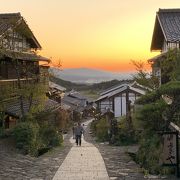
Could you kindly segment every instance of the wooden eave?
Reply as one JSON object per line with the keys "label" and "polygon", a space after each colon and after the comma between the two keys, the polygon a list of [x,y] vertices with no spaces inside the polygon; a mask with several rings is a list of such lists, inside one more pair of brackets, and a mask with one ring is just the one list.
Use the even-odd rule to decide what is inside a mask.
{"label": "wooden eave", "polygon": [[151,51],[161,51],[162,49],[163,43],[165,38],[166,41],[166,37],[161,23],[159,18],[158,13],[157,13],[155,21],[154,29],[152,38],[151,47]]}
{"label": "wooden eave", "polygon": [[22,18],[21,24],[18,25],[21,26],[22,25],[26,27],[24,28],[27,28],[28,33],[29,33],[27,37],[27,39],[32,46],[30,47],[37,49],[42,49],[41,45],[40,44],[36,38],[28,25],[24,19]]}
{"label": "wooden eave", "polygon": [[122,94],[127,92],[130,93],[134,93],[139,95],[143,95],[142,94],[138,92],[133,90],[128,87],[127,89],[123,90],[123,91],[116,94],[108,98],[108,99],[112,99],[117,96],[122,95]]}
{"label": "wooden eave", "polygon": [[[103,96],[98,98],[95,102],[99,102],[104,100],[105,99],[112,99],[117,96],[122,95],[122,94],[127,92],[134,93],[139,95],[143,95],[141,94],[143,93],[137,92],[137,88],[135,88],[127,86],[128,87],[123,87],[124,89],[122,91],[118,92],[113,95],[114,94],[111,94],[107,95],[109,94],[104,95],[104,98]],[[140,89],[139,91],[141,91]]]}
{"label": "wooden eave", "polygon": [[[1,54],[5,57],[7,57],[11,59],[16,59],[26,61],[36,61],[36,62],[40,61],[49,63],[51,61],[48,58],[38,55],[34,53],[17,52],[16,52],[8,50],[3,50],[5,51],[0,51]],[[45,64],[41,66],[46,66],[50,67],[49,66],[48,64]]]}

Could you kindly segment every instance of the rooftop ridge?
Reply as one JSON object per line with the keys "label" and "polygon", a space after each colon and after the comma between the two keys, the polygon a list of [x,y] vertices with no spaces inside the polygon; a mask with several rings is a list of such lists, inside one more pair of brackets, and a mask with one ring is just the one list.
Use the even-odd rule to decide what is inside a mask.
{"label": "rooftop ridge", "polygon": [[172,9],[174,8],[170,9],[162,9],[160,7],[158,13],[161,12],[159,13],[163,12],[167,13],[165,12],[169,13],[167,12],[172,13],[178,13],[176,12],[180,13],[180,8]]}
{"label": "rooftop ridge", "polygon": [[16,12],[18,13],[0,13],[0,17],[4,17],[2,16],[7,17],[12,17],[16,16],[17,17],[21,17],[21,16],[20,12]]}

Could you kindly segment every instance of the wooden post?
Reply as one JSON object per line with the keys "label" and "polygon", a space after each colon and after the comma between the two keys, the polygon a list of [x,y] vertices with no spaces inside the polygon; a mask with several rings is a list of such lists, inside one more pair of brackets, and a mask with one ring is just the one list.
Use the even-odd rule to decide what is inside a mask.
{"label": "wooden post", "polygon": [[128,119],[129,109],[129,89],[128,91],[129,88],[127,86],[126,95],[126,119]]}
{"label": "wooden post", "polygon": [[113,96],[112,103],[112,109],[115,114],[115,107],[114,109],[115,105],[114,102],[115,104],[114,98]]}
{"label": "wooden post", "polygon": [[176,131],[176,160],[177,158],[176,167],[176,176],[179,177],[180,177],[179,168],[179,148],[178,135],[178,131]]}

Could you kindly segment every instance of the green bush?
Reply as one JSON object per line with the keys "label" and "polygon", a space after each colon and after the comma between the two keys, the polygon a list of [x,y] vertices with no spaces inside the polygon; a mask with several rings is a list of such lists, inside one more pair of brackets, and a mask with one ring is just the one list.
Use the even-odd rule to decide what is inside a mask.
{"label": "green bush", "polygon": [[126,117],[121,117],[119,122],[118,125],[118,129],[117,133],[115,137],[115,145],[129,145],[133,144],[137,142],[136,139],[136,137],[134,133],[134,129],[132,128],[133,129],[129,129],[129,127],[127,123]]}
{"label": "green bush", "polygon": [[25,153],[29,153],[33,155],[37,155],[38,154],[38,150],[41,145],[40,143],[39,136],[39,127],[37,123],[34,123],[29,121],[27,122],[23,122],[18,124],[14,129],[14,137],[16,141],[16,147],[21,150]]}
{"label": "green bush", "polygon": [[90,128],[93,134],[96,135],[96,127],[98,122],[99,121],[95,120],[91,122]]}
{"label": "green bush", "polygon": [[101,118],[103,119],[100,119],[96,126],[96,134],[97,140],[102,142],[105,141],[109,140],[109,133],[108,135],[109,126],[106,120],[107,119]]}
{"label": "green bush", "polygon": [[144,105],[140,110],[136,112],[136,120],[137,122],[138,120],[142,127],[142,129],[145,129],[147,131],[161,131],[163,130],[165,126],[165,122],[162,116],[162,115],[165,110],[167,106],[164,101],[161,100],[154,103]]}
{"label": "green bush", "polygon": [[18,124],[15,128],[14,131],[14,135],[16,142],[16,147],[26,154],[30,154],[34,156],[37,156],[42,154],[46,152],[51,148],[57,146],[58,146],[62,143],[63,139],[61,134],[59,134],[55,127],[51,126],[48,124],[44,124],[41,126],[40,126],[36,123],[33,121],[26,121],[28,122],[23,122]]}
{"label": "green bush", "polygon": [[47,148],[58,146],[62,144],[63,140],[62,134],[61,134],[57,131],[55,127],[51,126],[50,127],[47,123],[47,125],[43,125],[40,129],[40,137],[42,141],[44,147],[49,147]]}
{"label": "green bush", "polygon": [[161,165],[162,144],[162,140],[160,135],[158,135],[158,132],[162,132],[162,131],[166,130],[168,124],[165,123],[169,123],[168,122],[164,120],[162,115],[166,112],[169,107],[162,99],[151,103],[152,104],[146,104],[141,107],[136,113],[135,118],[135,122],[137,122],[140,127],[137,127],[143,130],[142,131],[140,135],[138,135],[140,147],[136,157],[137,162],[150,173],[153,174],[161,174],[168,173],[171,171],[167,168],[163,168]]}
{"label": "green bush", "polygon": [[173,170],[172,168],[162,167],[161,163],[162,153],[162,149],[163,145],[162,144],[160,135],[154,134],[148,134],[148,136],[144,136],[143,134],[143,137],[140,142],[140,148],[136,156],[136,161],[145,169],[151,174],[169,174]]}

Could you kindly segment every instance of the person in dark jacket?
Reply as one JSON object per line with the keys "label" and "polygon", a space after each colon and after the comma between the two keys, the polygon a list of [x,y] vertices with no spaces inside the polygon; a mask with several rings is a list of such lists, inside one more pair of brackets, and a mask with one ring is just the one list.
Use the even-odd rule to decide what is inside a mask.
{"label": "person in dark jacket", "polygon": [[75,127],[78,125],[74,124],[72,128],[73,135],[73,139],[75,139]]}
{"label": "person in dark jacket", "polygon": [[81,146],[81,139],[82,135],[84,132],[84,130],[80,123],[77,123],[79,124],[75,127],[74,131],[76,140],[77,147],[78,145]]}

